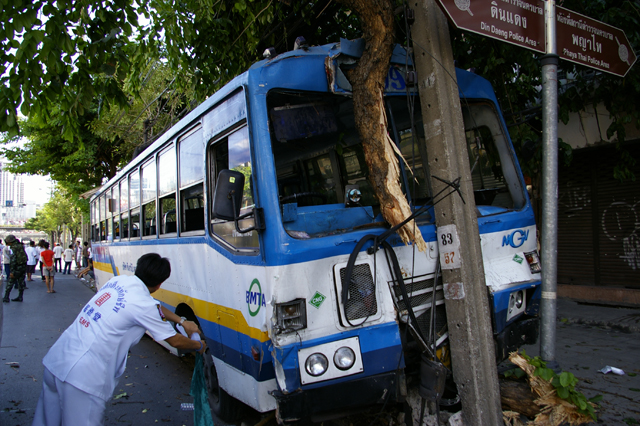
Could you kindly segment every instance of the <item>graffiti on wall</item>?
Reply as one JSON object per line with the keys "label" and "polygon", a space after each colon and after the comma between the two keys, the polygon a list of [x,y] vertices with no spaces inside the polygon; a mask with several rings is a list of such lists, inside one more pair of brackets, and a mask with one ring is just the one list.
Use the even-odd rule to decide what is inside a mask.
{"label": "graffiti on wall", "polygon": [[622,243],[623,253],[620,257],[634,270],[640,269],[640,239],[637,234],[640,229],[640,223],[638,219],[638,213],[639,201],[632,204],[623,201],[621,202],[613,202],[602,212],[602,228],[606,237],[613,241],[618,241]]}

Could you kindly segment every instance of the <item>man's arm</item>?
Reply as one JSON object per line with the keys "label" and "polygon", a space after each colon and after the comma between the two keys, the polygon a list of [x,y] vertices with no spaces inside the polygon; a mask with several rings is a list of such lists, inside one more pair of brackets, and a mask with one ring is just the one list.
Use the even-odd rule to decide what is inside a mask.
{"label": "man's arm", "polygon": [[[194,333],[198,333],[199,329],[196,323],[192,321],[185,320],[181,324],[184,328],[188,336],[190,336]],[[179,324],[183,319],[177,315],[173,312],[163,306],[161,306],[164,315],[166,319],[175,323]]]}
{"label": "man's arm", "polygon": [[192,340],[186,337],[179,333],[164,340],[172,346],[177,349],[189,350],[195,350],[200,353],[203,354],[206,349],[206,343],[202,340]]}

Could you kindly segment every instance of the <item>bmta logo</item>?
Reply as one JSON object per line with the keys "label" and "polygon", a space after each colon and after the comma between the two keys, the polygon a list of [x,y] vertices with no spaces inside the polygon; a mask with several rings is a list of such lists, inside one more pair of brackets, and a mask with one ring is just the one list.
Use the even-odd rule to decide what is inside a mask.
{"label": "bmta logo", "polygon": [[249,313],[252,316],[256,316],[260,310],[261,306],[266,306],[265,299],[265,295],[262,293],[260,284],[258,280],[254,279],[252,282],[248,291],[246,291],[246,301]]}
{"label": "bmta logo", "polygon": [[527,240],[529,235],[530,230],[514,230],[511,234],[503,236],[502,247],[506,246],[510,246],[514,248],[518,248],[522,246]]}

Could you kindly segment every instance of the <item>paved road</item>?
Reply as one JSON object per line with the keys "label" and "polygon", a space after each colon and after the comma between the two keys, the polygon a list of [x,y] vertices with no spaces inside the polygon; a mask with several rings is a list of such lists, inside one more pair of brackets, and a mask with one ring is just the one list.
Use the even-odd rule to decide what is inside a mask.
{"label": "paved road", "polygon": [[[590,305],[583,305],[567,300],[558,300],[557,355],[561,368],[571,372],[580,379],[579,388],[589,397],[600,394],[604,396],[599,413],[599,424],[611,426],[623,426],[640,423],[640,309],[620,309]],[[41,361],[46,352],[94,293],[85,283],[74,276],[56,274],[56,294],[47,294],[44,283],[37,281],[28,284],[23,303],[12,302],[3,306],[4,319],[0,351],[0,426],[30,426],[41,387],[43,368]],[[193,357],[177,358],[148,338],[144,337],[131,351],[126,372],[114,394],[118,395],[126,392],[127,396],[112,400],[108,405],[105,425],[112,426],[163,424],[172,425],[193,425],[193,413],[179,410],[181,403],[194,400],[189,395],[190,378],[193,367]],[[607,365],[623,369],[627,374],[623,376],[605,375],[598,371]],[[356,418],[367,419],[366,415],[338,421],[334,424],[359,424]],[[537,355],[538,345],[526,348],[528,355]],[[20,367],[10,367],[9,362],[18,362]]]}
{"label": "paved road", "polygon": [[[4,321],[0,351],[0,426],[30,426],[40,392],[43,372],[42,358],[94,293],[84,282],[71,275],[56,274],[55,294],[48,294],[38,274],[38,280],[29,283],[22,303],[12,302],[3,306]],[[139,344],[133,347],[128,360],[127,369],[114,394],[118,395],[126,392],[127,396],[112,400],[107,406],[105,425],[112,426],[164,424],[169,425],[193,425],[193,412],[180,411],[181,403],[194,401],[189,395],[190,379],[193,368],[193,357],[177,358],[145,336]],[[9,362],[18,362],[20,367],[10,367]],[[12,297],[18,296],[14,289]]]}

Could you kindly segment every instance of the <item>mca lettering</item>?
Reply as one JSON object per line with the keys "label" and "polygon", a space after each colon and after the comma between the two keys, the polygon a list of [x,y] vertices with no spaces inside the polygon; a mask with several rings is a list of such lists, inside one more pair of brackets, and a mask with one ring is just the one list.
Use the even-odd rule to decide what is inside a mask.
{"label": "mca lettering", "polygon": [[96,322],[101,318],[101,314],[98,312],[96,312],[93,318],[93,321],[97,321]]}
{"label": "mca lettering", "polygon": [[86,328],[88,328],[90,324],[89,321],[82,317],[80,317],[79,321],[81,325],[82,325]]}
{"label": "mca lettering", "polygon": [[529,235],[530,230],[514,230],[511,234],[503,236],[502,247],[506,246],[510,246],[514,248],[518,248],[522,246],[527,240]]}

